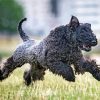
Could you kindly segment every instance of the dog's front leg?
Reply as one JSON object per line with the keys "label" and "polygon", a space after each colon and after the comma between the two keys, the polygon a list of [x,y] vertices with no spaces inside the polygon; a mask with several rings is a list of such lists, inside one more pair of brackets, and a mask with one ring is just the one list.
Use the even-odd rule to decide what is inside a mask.
{"label": "dog's front leg", "polygon": [[20,62],[16,62],[13,60],[13,56],[12,56],[10,57],[9,57],[3,65],[2,67],[1,65],[0,72],[0,80],[2,80],[8,77],[11,72],[18,67],[22,66],[24,63],[23,62],[19,63]]}
{"label": "dog's front leg", "polygon": [[76,70],[77,73],[82,73],[87,72],[91,73],[94,78],[99,81],[100,81],[100,69],[94,60],[89,59],[91,58],[87,59],[86,59],[83,58],[79,60],[75,63],[74,64],[75,68],[79,68],[77,69]]}
{"label": "dog's front leg", "polygon": [[91,73],[94,78],[99,81],[100,81],[100,69],[96,63],[95,60],[94,60],[88,59],[90,60],[86,60],[83,65],[83,67],[86,71],[87,72]]}
{"label": "dog's front leg", "polygon": [[51,61],[50,63],[50,60],[47,66],[49,70],[55,74],[61,75],[64,79],[70,81],[74,82],[75,80],[75,78],[73,70],[71,67],[72,66],[66,65],[68,64],[61,62],[63,61]]}
{"label": "dog's front leg", "polygon": [[84,74],[86,71],[84,67],[83,69],[83,63],[84,65],[85,61],[83,57],[81,57],[81,58],[77,60],[75,58],[75,62],[74,60],[73,63],[75,70],[75,74]]}

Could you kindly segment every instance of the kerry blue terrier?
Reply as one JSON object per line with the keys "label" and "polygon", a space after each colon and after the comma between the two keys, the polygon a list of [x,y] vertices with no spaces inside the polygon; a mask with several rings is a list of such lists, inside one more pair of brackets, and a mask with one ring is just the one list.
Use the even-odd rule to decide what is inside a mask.
{"label": "kerry blue terrier", "polygon": [[30,39],[24,32],[21,27],[24,20],[25,22],[26,18],[21,20],[18,27],[19,32],[21,37],[23,41],[23,43],[19,45],[11,57],[10,56],[1,68],[0,73],[0,80],[2,80],[8,77],[12,71],[18,67],[20,67],[26,63],[28,63],[32,66],[31,67],[29,71],[25,71],[24,76],[25,81],[26,85],[29,85],[32,81],[41,80],[44,78],[45,70],[49,69],[52,73],[60,75],[66,80],[74,82],[75,80],[75,74],[71,66],[72,65],[74,65],[75,72],[79,74],[80,73],[88,72],[92,74],[94,78],[100,81],[100,70],[94,60],[88,60],[84,58],[82,54],[82,50],[86,51],[90,51],[92,46],[96,46],[97,45],[97,41],[96,37],[93,33],[91,29],[91,24],[87,23],[79,23],[78,19],[74,16],[72,16],[72,17],[69,24],[58,27],[51,31],[49,35],[39,43],[37,43],[33,40]]}

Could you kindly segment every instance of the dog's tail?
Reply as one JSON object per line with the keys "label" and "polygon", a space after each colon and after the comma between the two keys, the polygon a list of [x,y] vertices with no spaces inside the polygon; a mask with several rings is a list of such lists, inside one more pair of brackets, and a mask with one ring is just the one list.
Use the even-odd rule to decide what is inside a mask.
{"label": "dog's tail", "polygon": [[29,40],[29,36],[27,36],[26,32],[25,34],[22,28],[22,23],[28,19],[26,18],[23,19],[19,22],[18,29],[20,36],[21,37],[23,41],[25,41]]}

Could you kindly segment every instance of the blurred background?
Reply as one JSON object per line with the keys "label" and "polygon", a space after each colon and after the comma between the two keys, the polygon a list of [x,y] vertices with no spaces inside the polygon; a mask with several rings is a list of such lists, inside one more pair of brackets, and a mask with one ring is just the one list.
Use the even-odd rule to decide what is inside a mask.
{"label": "blurred background", "polygon": [[[29,19],[23,24],[23,28],[26,33],[33,38],[40,40],[41,39],[48,35],[51,29],[55,28],[56,26],[68,24],[72,15],[77,16],[80,22],[83,23],[90,23],[92,24],[92,28],[98,39],[99,42],[100,38],[100,0],[0,0],[0,61],[3,58],[7,57],[12,54],[16,47],[21,41],[20,37],[17,30],[17,27],[20,20],[25,17]],[[98,60],[99,63],[100,44],[99,44],[87,55],[89,55]]]}

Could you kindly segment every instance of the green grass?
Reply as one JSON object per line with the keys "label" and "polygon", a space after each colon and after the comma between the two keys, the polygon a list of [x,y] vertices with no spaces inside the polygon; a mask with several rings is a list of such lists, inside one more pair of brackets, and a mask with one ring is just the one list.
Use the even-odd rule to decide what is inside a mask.
{"label": "green grass", "polygon": [[34,83],[28,87],[24,85],[23,78],[23,73],[24,69],[23,68],[15,70],[13,74],[7,79],[2,82],[0,82],[0,100],[100,100],[100,82],[96,81],[89,73],[87,73],[84,75],[77,75],[76,78],[76,82],[74,83],[69,82],[64,80],[62,77],[55,75],[54,76],[51,72],[47,71],[45,76],[45,80],[43,81],[38,81]]}

